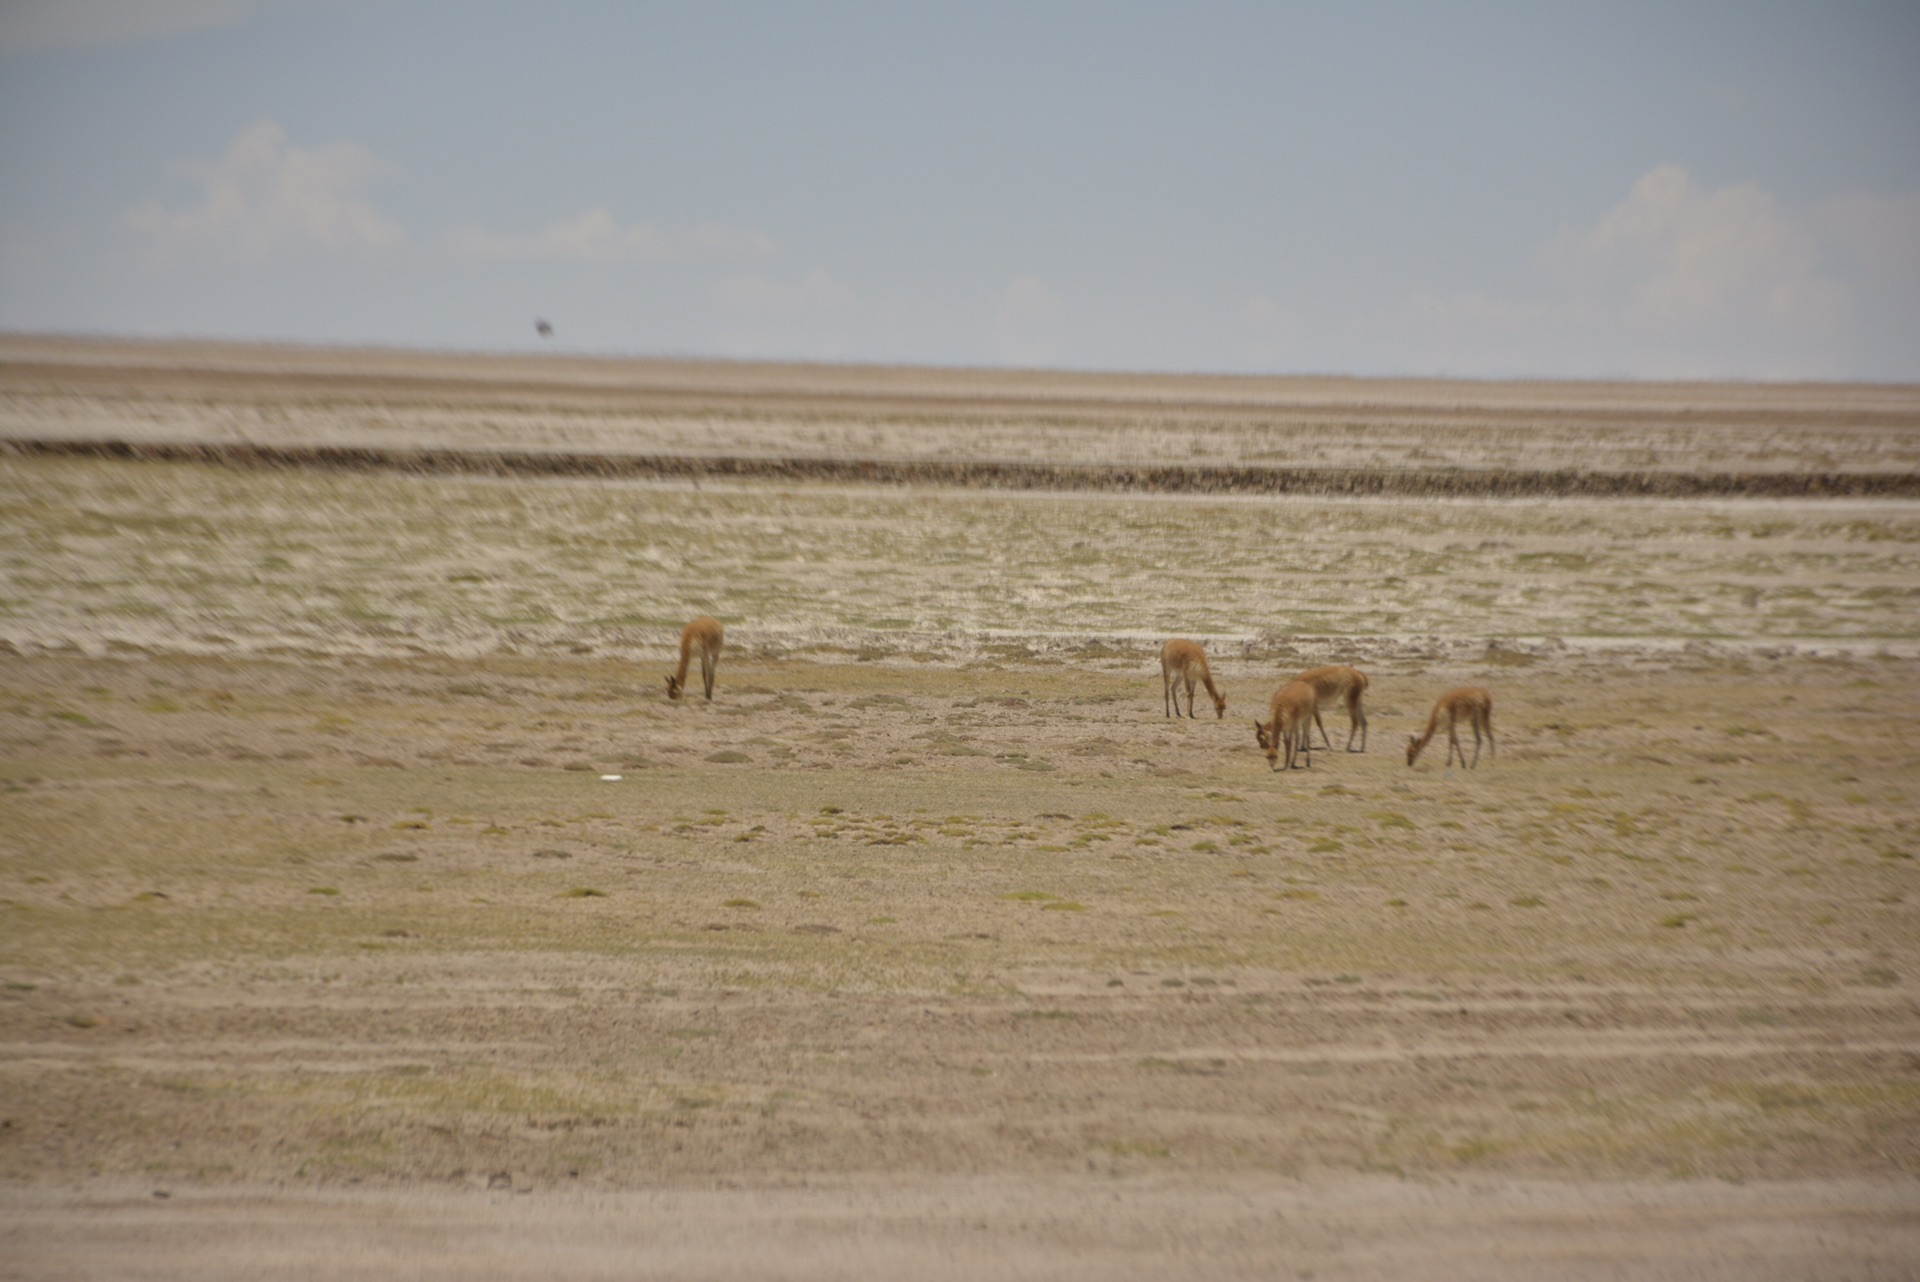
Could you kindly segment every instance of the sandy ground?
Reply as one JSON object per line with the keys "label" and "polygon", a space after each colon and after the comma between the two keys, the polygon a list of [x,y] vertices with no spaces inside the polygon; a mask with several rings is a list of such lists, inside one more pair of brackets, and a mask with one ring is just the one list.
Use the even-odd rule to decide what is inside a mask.
{"label": "sandy ground", "polygon": [[[188,1275],[212,1280],[298,1277],[460,1279],[1003,1278],[1490,1279],[1657,1277],[1699,1279],[1908,1278],[1920,1241],[1911,1198],[1879,1184],[1585,1184],[1573,1187],[1483,1180],[1422,1184],[1365,1176],[1322,1182],[1136,1180],[1117,1187],[1084,1180],[1003,1178],[976,1180],[836,1181],[825,1187],[739,1192],[707,1190],[521,1197],[419,1190],[379,1193],[196,1189],[156,1201],[144,1187],[97,1186],[84,1193],[27,1191],[7,1206],[0,1243],[15,1251],[8,1276],[146,1279]],[[7,1231],[32,1216],[32,1234]]]}
{"label": "sandy ground", "polygon": [[[1689,660],[1610,684],[1602,662],[1377,671],[1367,754],[1319,753],[1310,771],[1269,772],[1243,719],[1168,722],[1152,675],[731,664],[712,706],[637,696],[624,664],[335,664],[35,658],[5,661],[5,994],[0,996],[0,1148],[12,1266],[30,1276],[197,1274],[210,1241],[237,1273],[311,1270],[326,1232],[351,1230],[333,1275],[463,1276],[481,1251],[497,1277],[549,1271],[556,1240],[578,1274],[1158,1276],[1168,1272],[1462,1277],[1643,1267],[1661,1276],[1896,1276],[1911,1270],[1920,1191],[1920,1019],[1916,1006],[1910,661]],[[1470,678],[1500,690],[1499,757],[1470,772],[1397,752],[1432,689]],[[1244,709],[1272,678],[1223,663],[1228,698]],[[446,1225],[486,1225],[478,1244]]]}
{"label": "sandy ground", "polygon": [[[417,480],[352,498],[264,477],[47,460],[6,462],[0,702],[0,1277],[1912,1277],[1920,1266],[1920,823],[1911,513],[1895,504],[1694,513],[1626,507],[1550,533],[1442,531],[1420,555],[1472,558],[1490,604],[1522,581],[1622,631],[1608,642],[1491,642],[1409,591],[1378,589],[1408,612],[1413,634],[1298,637],[1256,627],[1261,563],[1226,565],[1197,591],[1233,603],[1215,660],[1229,716],[1169,721],[1144,637],[1103,634],[1107,610],[1167,610],[1124,532],[1054,515],[1018,526],[1036,556],[1083,568],[1043,589],[1087,612],[1066,637],[1020,621],[1033,599],[1011,590],[951,625],[973,640],[927,648],[910,610],[869,623],[847,649],[758,640],[745,602],[790,603],[794,564],[758,550],[733,561],[735,650],[712,703],[662,697],[680,556],[723,528],[664,500],[632,543],[660,554],[606,580],[660,591],[648,615],[596,620],[544,547],[575,548],[602,491],[494,485],[430,491],[461,557],[510,526],[478,568],[361,546],[362,503],[399,511]],[[1290,670],[1347,657],[1368,667],[1369,751],[1315,753],[1311,770],[1269,772],[1247,724]],[[1471,771],[1401,750],[1439,691],[1468,681],[1495,691],[1498,754]],[[807,555],[817,532],[886,526],[889,495],[846,492],[826,507],[768,490]],[[1389,556],[1375,524],[1316,507],[1306,567],[1323,582],[1344,556]],[[799,595],[841,579],[898,604],[917,592],[877,534]],[[327,614],[300,650],[250,651],[242,640]],[[1160,531],[1252,519],[1171,500]],[[751,368],[739,380],[777,388],[843,373]],[[171,353],[204,396],[208,349]],[[945,520],[1007,525],[990,498]],[[294,353],[315,365],[367,369],[360,354]],[[156,369],[150,347],[93,359]],[[540,624],[539,643],[471,645]],[[1028,400],[1066,385],[1007,375]],[[1658,570],[1631,573],[1632,547],[1656,548]],[[1146,396],[1125,380],[1071,395]],[[1785,621],[1830,643],[1784,643]]]}

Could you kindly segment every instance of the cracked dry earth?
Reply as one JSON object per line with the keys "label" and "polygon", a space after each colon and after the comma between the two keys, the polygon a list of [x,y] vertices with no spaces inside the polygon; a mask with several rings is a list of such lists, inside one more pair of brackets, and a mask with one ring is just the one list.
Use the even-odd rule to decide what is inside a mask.
{"label": "cracked dry earth", "polygon": [[[1219,662],[1228,719],[1167,720],[1154,669],[723,662],[715,702],[667,703],[658,665],[526,659],[296,662],[4,655],[0,673],[0,1276],[1166,1276],[1910,1276],[1920,1255],[1920,944],[1914,663],[1893,659],[1488,653],[1479,661],[1374,665],[1368,753],[1316,752],[1311,770],[1270,773],[1247,724],[1282,674],[1269,662]],[[1470,681],[1495,689],[1499,756],[1470,772],[1400,751],[1439,690]]]}

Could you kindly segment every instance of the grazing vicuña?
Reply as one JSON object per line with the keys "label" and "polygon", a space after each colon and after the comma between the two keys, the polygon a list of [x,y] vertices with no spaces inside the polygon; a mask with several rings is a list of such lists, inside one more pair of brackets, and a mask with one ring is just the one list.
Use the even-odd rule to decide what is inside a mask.
{"label": "grazing vicu\u00f1a", "polygon": [[1317,696],[1312,686],[1300,681],[1293,681],[1284,686],[1273,696],[1269,723],[1254,722],[1257,740],[1271,767],[1277,769],[1280,756],[1285,753],[1285,768],[1292,770],[1297,756],[1304,754],[1306,767],[1311,767],[1311,726],[1317,703]]}
{"label": "grazing vicu\u00f1a", "polygon": [[[1362,703],[1362,697],[1369,683],[1365,674],[1356,668],[1345,666],[1324,666],[1299,674],[1296,680],[1312,686],[1316,693],[1317,703],[1313,719],[1327,748],[1331,750],[1331,742],[1320,716],[1320,709],[1336,702],[1344,703],[1350,722],[1346,750],[1365,752],[1367,739],[1367,721]],[[1360,746],[1356,751],[1353,742],[1356,732],[1360,739]]]}
{"label": "grazing vicu\u00f1a", "polygon": [[711,617],[703,615],[691,620],[683,630],[680,642],[680,656],[677,671],[666,678],[668,697],[677,701],[685,687],[691,658],[696,648],[699,654],[705,697],[712,700],[717,665],[724,642],[724,630],[721,624]]}
{"label": "grazing vicu\u00f1a", "polygon": [[1163,711],[1170,716],[1179,716],[1178,685],[1183,683],[1186,692],[1189,718],[1194,717],[1194,689],[1197,682],[1203,684],[1213,701],[1218,719],[1224,717],[1226,699],[1216,688],[1203,647],[1190,639],[1176,638],[1166,642],[1161,649],[1160,656],[1163,678]]}
{"label": "grazing vicu\u00f1a", "polygon": [[[1435,705],[1424,734],[1408,736],[1407,763],[1411,766],[1445,719],[1449,743],[1446,764],[1450,766],[1457,751],[1463,765],[1476,768],[1484,731],[1490,761],[1495,755],[1491,717],[1492,699],[1489,691],[1479,687],[1466,687],[1451,691],[1441,696]],[[1457,724],[1464,720],[1470,723],[1474,733],[1475,749],[1473,760],[1469,763],[1457,733]]]}

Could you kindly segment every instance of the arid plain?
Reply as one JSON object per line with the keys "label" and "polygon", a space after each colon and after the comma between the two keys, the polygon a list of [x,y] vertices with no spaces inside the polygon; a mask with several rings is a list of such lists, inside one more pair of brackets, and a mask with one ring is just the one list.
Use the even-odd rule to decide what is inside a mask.
{"label": "arid plain", "polygon": [[[0,1276],[37,1277],[1912,1277],[1920,1258],[1920,388],[1172,378],[514,358],[0,339]],[[1347,754],[1343,713],[1308,771],[1269,772],[1250,726],[1286,675],[1325,662],[1368,671],[1369,751]],[[1499,755],[1470,771],[1403,754],[1437,694],[1462,683],[1491,689]],[[1154,651],[1174,634],[1204,641],[1229,704],[1226,718],[1166,719]],[[705,611],[729,628],[714,702],[664,698],[678,624]]]}

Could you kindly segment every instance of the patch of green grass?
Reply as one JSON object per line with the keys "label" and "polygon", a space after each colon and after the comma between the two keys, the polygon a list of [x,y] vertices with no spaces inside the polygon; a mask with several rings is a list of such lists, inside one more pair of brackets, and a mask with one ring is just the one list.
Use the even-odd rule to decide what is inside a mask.
{"label": "patch of green grass", "polygon": [[1510,1146],[1484,1137],[1470,1137],[1454,1143],[1448,1147],[1447,1151],[1455,1160],[1464,1164],[1483,1162],[1498,1156]]}
{"label": "patch of green grass", "polygon": [[607,897],[607,893],[595,888],[581,886],[583,887],[575,887],[559,893],[556,897],[580,899]]}

